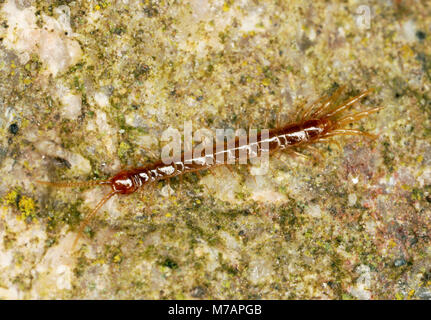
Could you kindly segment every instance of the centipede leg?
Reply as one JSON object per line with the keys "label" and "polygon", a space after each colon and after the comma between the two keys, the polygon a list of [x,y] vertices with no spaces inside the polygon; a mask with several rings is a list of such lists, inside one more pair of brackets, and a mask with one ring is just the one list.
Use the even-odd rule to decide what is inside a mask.
{"label": "centipede leg", "polygon": [[372,92],[375,89],[369,89],[350,99],[342,104],[336,108],[325,114],[325,117],[329,118],[334,117],[350,107],[358,101]]}
{"label": "centipede leg", "polygon": [[344,90],[346,86],[342,85],[344,86],[341,86],[334,92],[332,96],[323,102],[321,106],[314,111],[311,115],[312,118],[316,118],[319,117],[320,114],[325,114],[325,112],[328,112],[331,106],[339,97]]}
{"label": "centipede leg", "polygon": [[[317,159],[321,160],[325,157],[323,157],[323,153],[318,149],[310,145],[307,145],[305,148],[305,150],[307,150],[311,151],[314,157],[314,158],[319,158]],[[317,154],[317,157],[316,156]]]}
{"label": "centipede leg", "polygon": [[[151,188],[151,185],[150,185],[143,188],[139,188],[137,192],[138,192],[140,199],[144,205],[144,212],[147,216],[148,215],[150,214],[148,202],[148,190],[151,190],[150,194],[154,193],[153,192],[153,188]],[[144,191],[145,189],[145,193]]]}
{"label": "centipede leg", "polygon": [[268,116],[269,112],[265,112],[264,121],[264,127],[267,128],[268,126]]}
{"label": "centipede leg", "polygon": [[310,157],[302,153],[296,149],[290,149],[292,150],[288,150],[295,155],[303,158],[307,160],[310,160]]}
{"label": "centipede leg", "polygon": [[234,171],[231,165],[230,164],[226,164],[226,166],[231,173],[234,174]]}
{"label": "centipede leg", "polygon": [[213,168],[208,168],[209,172],[215,177],[217,176],[216,173],[215,173]]}
{"label": "centipede leg", "polygon": [[345,125],[355,121],[357,121],[363,118],[368,116],[373,113],[375,113],[384,108],[382,107],[378,107],[371,109],[356,113],[356,114],[349,115],[342,118],[337,121],[336,128],[341,128]]}
{"label": "centipede leg", "polygon": [[[252,177],[255,184],[256,185],[257,185],[257,181],[255,175],[251,174],[249,175]],[[250,170],[250,167],[253,165],[251,163],[247,163],[247,166]]]}
{"label": "centipede leg", "polygon": [[296,119],[299,120],[307,120],[309,116],[309,113],[318,105],[322,103],[323,103],[331,98],[326,95],[322,97],[315,101],[305,108],[302,108],[303,104],[296,115]]}
{"label": "centipede leg", "polygon": [[340,143],[336,140],[332,139],[332,137],[329,137],[325,136],[325,138],[321,138],[316,141],[316,142],[320,143],[325,142],[333,143],[336,144],[339,150],[342,151],[343,149]]}
{"label": "centipede leg", "polygon": [[141,148],[146,152],[150,154],[153,159],[157,159],[158,157],[156,155],[151,149],[142,147],[141,145],[140,148]]}
{"label": "centipede leg", "polygon": [[[155,188],[156,184],[154,183],[150,183],[145,190],[150,192],[149,193],[150,197],[149,195],[150,200],[154,198]],[[152,202],[147,200],[146,198],[144,202],[145,204],[145,211],[149,217],[152,213],[151,209],[151,206]],[[144,191],[144,188],[142,188],[138,190]]]}
{"label": "centipede leg", "polygon": [[273,155],[275,156],[274,157],[281,161],[280,156],[281,158],[281,153],[277,153]]}
{"label": "centipede leg", "polygon": [[373,140],[377,138],[379,136],[372,134],[368,133],[357,130],[345,129],[338,129],[340,130],[335,130],[328,134],[324,136],[323,137],[323,138],[328,137],[343,135],[357,135],[366,137]]}
{"label": "centipede leg", "polygon": [[281,108],[282,104],[280,102],[279,106],[278,111],[276,114],[276,126],[279,127],[280,127],[280,115],[282,107]]}
{"label": "centipede leg", "polygon": [[276,158],[281,162],[290,169],[292,169],[292,166],[285,160],[281,158],[282,156],[282,154],[280,153],[278,153],[274,155],[275,157]]}
{"label": "centipede leg", "polygon": [[180,186],[184,185],[183,184],[183,177],[181,174],[179,177],[180,182],[178,188],[177,186],[176,195],[178,200],[180,197],[180,192],[179,194],[180,190]]}
{"label": "centipede leg", "polygon": [[[294,117],[295,120],[298,121],[302,119],[303,119],[303,115],[305,111],[304,109],[304,105],[308,102],[307,101],[298,106],[297,110]],[[319,100],[323,99],[321,97],[320,99],[313,103],[312,105],[317,104]]]}
{"label": "centipede leg", "polygon": [[[201,181],[202,177],[202,176],[199,171],[197,171],[195,172],[197,176],[198,176]],[[203,184],[205,189],[207,190],[208,194],[209,194],[211,193],[207,185],[205,184]]]}

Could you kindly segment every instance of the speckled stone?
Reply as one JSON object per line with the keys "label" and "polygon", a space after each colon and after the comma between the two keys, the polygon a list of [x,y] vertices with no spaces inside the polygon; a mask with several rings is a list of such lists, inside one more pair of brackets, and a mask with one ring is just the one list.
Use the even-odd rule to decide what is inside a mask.
{"label": "speckled stone", "polygon": [[[76,1],[0,0],[0,298],[9,299],[430,299],[431,282],[431,94],[431,3],[427,1],[343,1],[191,0],[187,1],[147,0]],[[77,246],[73,246],[79,224],[107,192],[103,187],[63,189],[37,184],[36,180],[48,181],[106,179],[123,168],[145,165],[160,158],[163,131],[177,129],[182,132],[185,121],[192,121],[194,130],[205,128],[266,128],[294,120],[297,110],[324,95],[331,94],[341,85],[346,85],[344,100],[370,87],[377,89],[354,110],[381,106],[385,109],[351,126],[379,136],[374,141],[355,136],[336,137],[337,143],[317,143],[318,152],[303,150],[308,158],[285,154],[271,160],[268,174],[251,176],[260,169],[238,166],[233,172],[223,167],[199,176],[191,174],[126,197],[115,197],[106,203],[86,229]]]}

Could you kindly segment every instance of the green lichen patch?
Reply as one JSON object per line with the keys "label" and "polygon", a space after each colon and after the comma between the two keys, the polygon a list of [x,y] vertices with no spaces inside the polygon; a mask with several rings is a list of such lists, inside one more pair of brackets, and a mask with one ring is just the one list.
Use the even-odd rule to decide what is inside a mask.
{"label": "green lichen patch", "polygon": [[20,188],[12,190],[3,197],[3,204],[8,206],[17,210],[18,214],[17,218],[21,220],[25,221],[29,223],[36,219],[36,215],[38,211],[36,203],[34,199],[26,195],[23,194]]}

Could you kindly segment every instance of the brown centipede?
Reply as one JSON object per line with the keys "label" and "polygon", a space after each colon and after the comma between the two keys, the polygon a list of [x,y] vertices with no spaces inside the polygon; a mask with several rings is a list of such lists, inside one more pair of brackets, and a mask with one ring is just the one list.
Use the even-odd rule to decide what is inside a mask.
{"label": "brown centipede", "polygon": [[[252,142],[248,139],[246,145],[240,144],[240,139],[236,138],[234,143],[225,142],[225,147],[221,150],[214,147],[211,154],[205,154],[205,158],[215,158],[216,153],[221,154],[223,159],[227,157],[232,157],[237,160],[239,159],[240,148],[252,148],[258,152],[248,154],[248,160],[264,152],[272,153],[279,150],[292,150],[298,147],[302,148],[318,142],[326,142],[334,136],[347,135],[357,135],[375,138],[372,134],[353,129],[346,129],[346,125],[363,118],[382,109],[382,107],[377,107],[352,114],[344,115],[341,114],[361,99],[371,93],[373,89],[367,90],[352,98],[338,105],[334,103],[339,97],[344,87],[339,87],[332,96],[324,96],[303,110],[299,116],[299,120],[295,122],[269,130],[269,135],[264,137],[259,133],[256,140]],[[73,246],[75,246],[86,225],[102,206],[113,196],[117,194],[130,194],[145,186],[152,184],[158,181],[165,180],[191,172],[196,172],[224,164],[225,162],[211,162],[198,160],[183,152],[179,158],[167,165],[161,160],[146,166],[122,171],[107,180],[76,182],[56,182],[36,181],[40,183],[56,187],[85,187],[99,185],[110,185],[112,190],[102,198],[81,224]]]}

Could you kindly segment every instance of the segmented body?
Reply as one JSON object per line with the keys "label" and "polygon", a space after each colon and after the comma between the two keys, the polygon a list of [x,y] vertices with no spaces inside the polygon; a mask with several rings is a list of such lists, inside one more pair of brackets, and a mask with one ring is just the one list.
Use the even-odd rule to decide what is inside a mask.
{"label": "segmented body", "polygon": [[332,96],[326,96],[320,99],[301,112],[299,121],[270,130],[267,135],[259,133],[254,141],[247,137],[247,143],[237,137],[234,142],[225,142],[223,148],[216,145],[208,154],[203,150],[198,156],[194,156],[190,153],[182,153],[180,158],[170,163],[159,161],[144,167],[121,171],[110,179],[101,181],[75,182],[38,182],[56,187],[68,187],[102,185],[110,184],[112,191],[104,197],[82,223],[75,242],[93,215],[115,194],[130,194],[147,185],[160,181],[183,175],[192,172],[200,171],[222,165],[227,163],[226,159],[232,159],[238,162],[241,158],[241,149],[247,149],[245,161],[261,156],[263,152],[273,153],[278,150],[286,150],[301,147],[308,147],[313,143],[327,141],[333,136],[346,135],[358,135],[370,137],[376,136],[357,130],[343,128],[346,125],[365,117],[383,108],[379,107],[340,117],[342,113],[362,98],[369,94],[372,90],[365,91],[339,105],[334,104],[344,87],[340,87]]}
{"label": "segmented body", "polygon": [[241,138],[236,138],[234,143],[225,142],[224,147],[217,149],[216,145],[208,155],[204,150],[198,157],[194,157],[189,153],[182,153],[180,158],[176,161],[166,164],[162,160],[148,166],[120,172],[111,178],[110,182],[114,191],[122,194],[130,194],[145,185],[179,176],[187,173],[209,169],[213,167],[222,165],[227,163],[227,159],[232,159],[238,163],[241,156],[241,149],[245,149],[246,161],[259,157],[265,152],[272,153],[278,150],[283,150],[303,144],[311,143],[329,131],[332,122],[328,119],[314,119],[298,124],[291,124],[281,128],[270,130],[266,138],[259,132],[255,141],[246,136],[247,143],[242,143]]}

